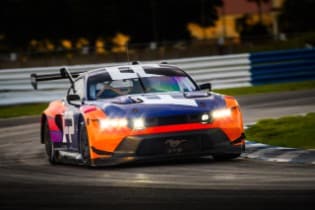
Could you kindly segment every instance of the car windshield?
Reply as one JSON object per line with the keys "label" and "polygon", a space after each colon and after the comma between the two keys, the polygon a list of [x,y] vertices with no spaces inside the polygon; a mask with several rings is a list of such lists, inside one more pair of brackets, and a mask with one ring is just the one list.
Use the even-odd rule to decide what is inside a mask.
{"label": "car windshield", "polygon": [[187,92],[194,91],[197,89],[196,85],[192,82],[190,78],[186,76],[155,76],[151,77],[147,77],[119,80],[109,80],[105,78],[103,79],[99,78],[95,80],[90,81],[88,85],[88,96],[90,100],[103,99],[113,98],[114,97],[123,95],[144,93],[163,92],[178,91],[183,92]]}

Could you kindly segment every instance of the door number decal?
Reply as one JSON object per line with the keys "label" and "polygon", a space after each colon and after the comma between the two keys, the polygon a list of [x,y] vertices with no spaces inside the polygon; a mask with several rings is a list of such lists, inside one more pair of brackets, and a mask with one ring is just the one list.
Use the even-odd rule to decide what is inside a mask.
{"label": "door number decal", "polygon": [[74,124],[74,115],[72,111],[66,111],[64,115],[64,130],[63,143],[67,143],[71,144],[72,142],[72,135],[76,134],[75,133]]}

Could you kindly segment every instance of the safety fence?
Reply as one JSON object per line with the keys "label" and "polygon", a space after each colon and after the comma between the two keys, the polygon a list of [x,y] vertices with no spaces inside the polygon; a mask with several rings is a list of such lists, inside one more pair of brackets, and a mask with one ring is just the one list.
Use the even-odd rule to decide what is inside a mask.
{"label": "safety fence", "polygon": [[[248,53],[232,55],[201,57],[166,60],[170,64],[177,65],[190,74],[199,84],[207,82],[212,83],[213,89],[217,89],[248,86],[262,84],[315,79],[315,48],[309,49],[299,49],[283,51],[277,51],[254,53]],[[30,74],[34,73],[41,74],[54,73],[59,72],[60,66],[56,67],[44,67],[11,69],[0,69],[0,105],[4,105],[39,102],[46,102],[64,96],[66,90],[69,86],[69,82],[65,80],[51,81],[41,83],[37,91],[33,90],[30,81]],[[71,72],[85,71],[102,67],[116,65],[127,64],[125,63],[106,63],[104,64],[85,65],[67,66]],[[156,63],[161,61],[151,61],[143,63]]]}

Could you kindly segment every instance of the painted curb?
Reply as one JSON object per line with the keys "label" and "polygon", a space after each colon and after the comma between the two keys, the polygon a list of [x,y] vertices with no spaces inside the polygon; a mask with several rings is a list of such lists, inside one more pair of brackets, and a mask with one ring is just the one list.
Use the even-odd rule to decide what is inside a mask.
{"label": "painted curb", "polygon": [[315,165],[315,150],[313,149],[306,150],[302,149],[292,148],[273,146],[265,144],[253,142],[251,141],[246,141],[246,149],[245,153],[242,154],[242,157],[251,159],[255,159],[273,162],[290,163],[298,163]]}

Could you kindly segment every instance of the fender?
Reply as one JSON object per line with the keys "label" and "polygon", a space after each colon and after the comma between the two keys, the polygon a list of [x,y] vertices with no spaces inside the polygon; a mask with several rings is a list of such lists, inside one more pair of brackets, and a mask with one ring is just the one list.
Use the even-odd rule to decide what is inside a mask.
{"label": "fender", "polygon": [[63,113],[65,109],[64,102],[60,100],[58,100],[50,103],[47,109],[42,113],[41,118],[41,143],[45,143],[43,142],[44,136],[44,131],[45,121],[47,122],[50,133],[50,137],[52,141],[56,143],[61,142],[62,142],[62,136],[63,132],[62,127],[62,113]]}

